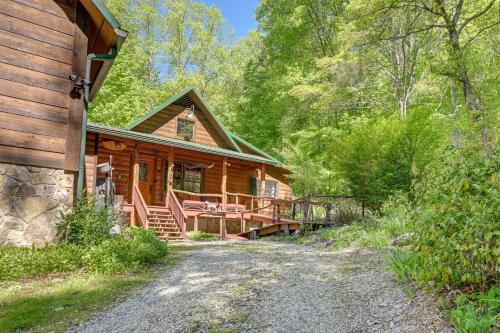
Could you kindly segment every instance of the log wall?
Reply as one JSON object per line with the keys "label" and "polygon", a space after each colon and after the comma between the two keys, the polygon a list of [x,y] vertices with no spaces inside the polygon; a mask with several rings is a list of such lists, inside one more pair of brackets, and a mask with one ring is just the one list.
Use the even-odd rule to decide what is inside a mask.
{"label": "log wall", "polygon": [[[185,119],[191,109],[175,105],[170,105],[162,111],[153,116],[137,126],[133,129],[137,131],[167,137],[179,139],[183,139],[177,136],[177,119]],[[232,149],[218,132],[214,128],[205,114],[199,110],[196,110],[194,118],[194,137],[192,142],[212,146]]]}
{"label": "log wall", "polygon": [[[139,160],[153,160],[153,166],[155,177],[153,185],[153,201],[155,205],[164,205],[165,194],[162,190],[163,186],[164,166],[168,158],[168,147],[152,144],[142,143],[110,136],[100,135],[90,132],[87,136],[86,158],[97,155],[97,163],[108,162],[111,155],[113,162],[113,177],[115,182],[117,194],[124,195],[126,199],[130,197],[131,171],[132,158],[136,145],[139,152]],[[179,149],[174,149],[174,160],[178,162],[201,163],[207,167],[202,170],[203,178],[202,193],[221,194],[222,165],[223,157],[209,154]],[[247,194],[251,194],[250,183],[250,177],[256,177],[259,164],[229,158],[227,170],[227,192]],[[285,178],[278,175],[270,168],[270,174],[266,174],[266,179],[279,181],[279,198],[291,198],[291,190]],[[111,150],[105,147],[105,142],[115,142],[125,146],[124,150]],[[99,178],[92,174],[92,170],[88,169],[85,176],[89,179]],[[228,202],[235,202],[233,198]]]}

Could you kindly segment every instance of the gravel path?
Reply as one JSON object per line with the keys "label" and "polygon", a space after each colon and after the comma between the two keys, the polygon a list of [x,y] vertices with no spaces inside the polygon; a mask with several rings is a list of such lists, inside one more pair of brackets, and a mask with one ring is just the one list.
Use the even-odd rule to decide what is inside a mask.
{"label": "gravel path", "polygon": [[360,250],[347,250],[340,252],[324,252],[310,247],[280,243],[258,242],[239,242],[235,243],[215,242],[198,244],[193,254],[173,268],[167,270],[161,277],[134,296],[75,328],[69,332],[210,332],[214,333],[247,332],[451,332],[441,318],[434,302],[426,295],[419,293],[409,299],[400,285],[393,280],[391,273],[384,270],[381,254]]}

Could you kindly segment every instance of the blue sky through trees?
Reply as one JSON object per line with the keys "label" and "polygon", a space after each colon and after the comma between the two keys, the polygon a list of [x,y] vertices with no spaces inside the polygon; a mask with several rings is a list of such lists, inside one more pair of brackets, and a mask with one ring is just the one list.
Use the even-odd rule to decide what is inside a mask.
{"label": "blue sky through trees", "polygon": [[201,0],[209,5],[214,5],[220,9],[223,15],[228,22],[234,29],[237,38],[240,38],[244,36],[251,30],[256,28],[257,24],[255,18],[255,10],[259,4],[259,0]]}

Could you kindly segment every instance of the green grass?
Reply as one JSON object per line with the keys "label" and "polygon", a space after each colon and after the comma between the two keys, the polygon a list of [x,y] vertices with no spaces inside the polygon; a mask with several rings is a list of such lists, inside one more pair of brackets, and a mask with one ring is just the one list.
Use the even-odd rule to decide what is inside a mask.
{"label": "green grass", "polygon": [[352,224],[336,228],[325,228],[312,232],[307,232],[297,236],[274,236],[261,238],[263,240],[292,242],[302,244],[324,244],[330,246],[333,250],[337,250],[348,247],[353,247],[376,248],[378,249],[390,247],[392,240],[392,236],[387,230],[372,222],[356,222]]}
{"label": "green grass", "polygon": [[211,241],[218,240],[219,238],[217,235],[203,232],[199,231],[190,231],[192,232],[188,232],[187,235],[188,239],[196,241]]}
{"label": "green grass", "polygon": [[133,271],[120,274],[107,274],[73,273],[66,275],[60,274],[42,278],[12,282],[5,282],[0,285],[0,332],[62,332],[70,326],[88,318],[95,312],[102,310],[117,300],[122,299],[137,291],[140,287],[154,278],[168,266],[173,265],[190,253],[191,247],[181,244],[172,244],[167,255],[157,264],[137,271]]}

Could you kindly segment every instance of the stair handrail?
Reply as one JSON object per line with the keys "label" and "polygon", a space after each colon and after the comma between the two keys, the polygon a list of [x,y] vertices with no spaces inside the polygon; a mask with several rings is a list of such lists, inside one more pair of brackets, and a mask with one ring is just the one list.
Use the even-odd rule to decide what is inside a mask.
{"label": "stair handrail", "polygon": [[138,186],[134,184],[133,191],[133,199],[134,207],[138,214],[141,221],[144,225],[144,228],[148,229],[149,228],[149,224],[148,215],[150,215],[150,212],[146,203],[142,195]]}
{"label": "stair handrail", "polygon": [[181,205],[176,195],[172,189],[170,189],[168,203],[171,212],[180,228],[181,228],[182,236],[185,237],[186,231],[186,221],[188,217]]}

